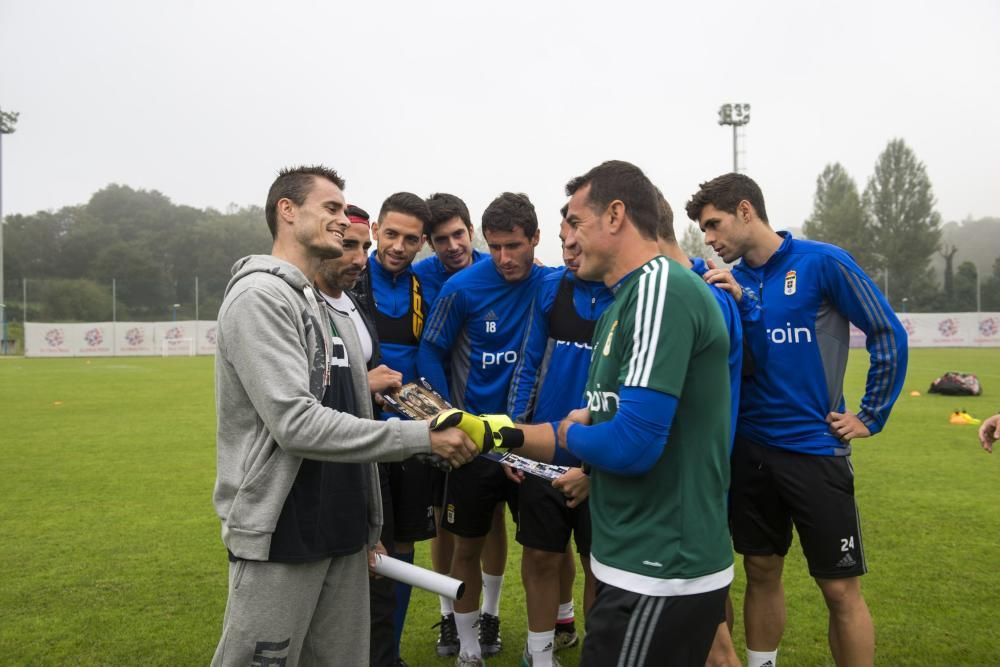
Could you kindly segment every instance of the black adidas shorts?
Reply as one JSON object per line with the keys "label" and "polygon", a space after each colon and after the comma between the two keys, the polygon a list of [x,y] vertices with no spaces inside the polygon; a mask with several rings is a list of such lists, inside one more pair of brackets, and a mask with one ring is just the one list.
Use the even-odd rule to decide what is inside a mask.
{"label": "black adidas shorts", "polygon": [[854,496],[854,473],[849,456],[815,456],[760,444],[737,436],[732,455],[730,500],[730,520],[735,551],[745,555],[786,555],[791,543],[793,523],[797,531],[812,576],[819,578],[839,578],[859,576],[867,572],[864,554],[859,516]]}
{"label": "black adidas shorts", "polygon": [[436,535],[432,501],[433,488],[432,467],[413,458],[400,462],[389,464],[389,479],[392,496],[392,503],[394,523],[394,538],[396,542],[415,542],[430,539]]}
{"label": "black adidas shorts", "polygon": [[565,496],[551,485],[550,481],[528,473],[517,487],[516,541],[524,546],[544,551],[561,553],[565,551],[571,535],[575,538],[578,554],[589,556],[591,541],[591,531],[589,505],[587,501],[574,508],[567,507]]}
{"label": "black adidas shorts", "polygon": [[704,667],[724,609],[729,586],[710,592],[690,595],[659,597],[638,594],[597,581],[595,602],[586,616],[586,631],[580,661],[581,667],[603,667],[609,665],[620,665],[656,667]]}
{"label": "black adidas shorts", "polygon": [[442,528],[458,536],[472,538],[485,536],[491,529],[495,506],[500,503],[511,503],[515,496],[515,484],[508,479],[498,463],[478,456],[471,462],[447,474],[445,500],[441,522]]}

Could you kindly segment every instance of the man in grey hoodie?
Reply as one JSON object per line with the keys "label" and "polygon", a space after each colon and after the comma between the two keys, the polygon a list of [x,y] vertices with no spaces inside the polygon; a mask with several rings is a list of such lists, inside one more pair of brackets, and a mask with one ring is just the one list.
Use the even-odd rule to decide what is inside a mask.
{"label": "man in grey hoodie", "polygon": [[364,665],[368,664],[368,564],[383,519],[375,461],[401,460],[418,453],[435,453],[457,468],[477,455],[476,446],[458,429],[430,432],[426,422],[373,421],[366,370],[356,330],[347,316],[327,312],[318,304],[313,282],[322,259],[340,256],[347,225],[342,178],[323,166],[283,170],[270,188],[264,213],[274,241],[271,254],[246,257],[237,263],[219,312],[216,362],[217,476],[213,500],[222,524],[222,538],[229,555],[229,592],[222,633],[212,665],[283,664]]}

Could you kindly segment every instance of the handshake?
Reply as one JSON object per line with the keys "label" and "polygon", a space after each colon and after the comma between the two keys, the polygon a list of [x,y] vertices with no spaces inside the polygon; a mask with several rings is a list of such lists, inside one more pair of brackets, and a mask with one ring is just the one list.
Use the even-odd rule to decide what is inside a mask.
{"label": "handshake", "polygon": [[495,448],[513,449],[522,446],[524,442],[523,432],[515,427],[511,419],[506,415],[483,415],[477,416],[461,410],[452,408],[439,413],[430,422],[430,431],[441,431],[445,429],[454,427],[464,432],[478,449],[480,454],[487,453]]}

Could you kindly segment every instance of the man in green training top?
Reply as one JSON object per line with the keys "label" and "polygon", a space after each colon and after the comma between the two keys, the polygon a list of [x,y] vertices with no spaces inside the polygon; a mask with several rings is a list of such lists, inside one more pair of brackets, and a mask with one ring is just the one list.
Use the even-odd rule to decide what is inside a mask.
{"label": "man in green training top", "polygon": [[598,581],[596,600],[588,616],[581,665],[704,665],[718,624],[724,619],[724,602],[734,572],[727,522],[726,496],[729,483],[730,406],[728,360],[729,336],[716,301],[696,274],[660,255],[657,246],[658,201],[655,188],[639,168],[625,162],[611,160],[568,182],[567,245],[577,244],[581,252],[580,278],[603,281],[615,294],[615,300],[597,323],[585,395],[586,406],[557,423],[515,427],[506,416],[475,417],[457,411],[439,416],[438,426],[457,424],[476,441],[517,448],[518,454],[558,464],[567,451],[591,466],[592,568]]}

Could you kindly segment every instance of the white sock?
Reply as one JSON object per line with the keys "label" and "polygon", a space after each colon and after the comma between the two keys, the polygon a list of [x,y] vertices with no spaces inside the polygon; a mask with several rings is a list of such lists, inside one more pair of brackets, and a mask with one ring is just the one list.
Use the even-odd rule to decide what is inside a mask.
{"label": "white sock", "polygon": [[532,658],[532,663],[533,667],[552,667],[552,662],[554,635],[554,629],[546,632],[528,632],[527,642],[528,650]]}
{"label": "white sock", "polygon": [[451,598],[444,596],[439,596],[440,602],[440,612],[442,616],[446,616],[450,614],[454,613],[454,606],[453,601]]}
{"label": "white sock", "polygon": [[482,585],[483,593],[482,612],[495,616],[499,616],[499,608],[500,596],[504,575],[490,575],[484,572],[482,575]]}
{"label": "white sock", "polygon": [[567,622],[571,622],[575,620],[573,599],[569,600],[571,601],[559,605],[557,619],[557,623]]}
{"label": "white sock", "polygon": [[747,648],[747,659],[748,663],[747,667],[776,667],[776,663],[777,649],[773,651],[753,651]]}
{"label": "white sock", "polygon": [[478,611],[472,611],[474,612],[464,613],[455,612],[455,620],[460,642],[460,653],[470,657],[481,656],[481,651],[478,639],[478,633],[476,625],[479,615]]}

